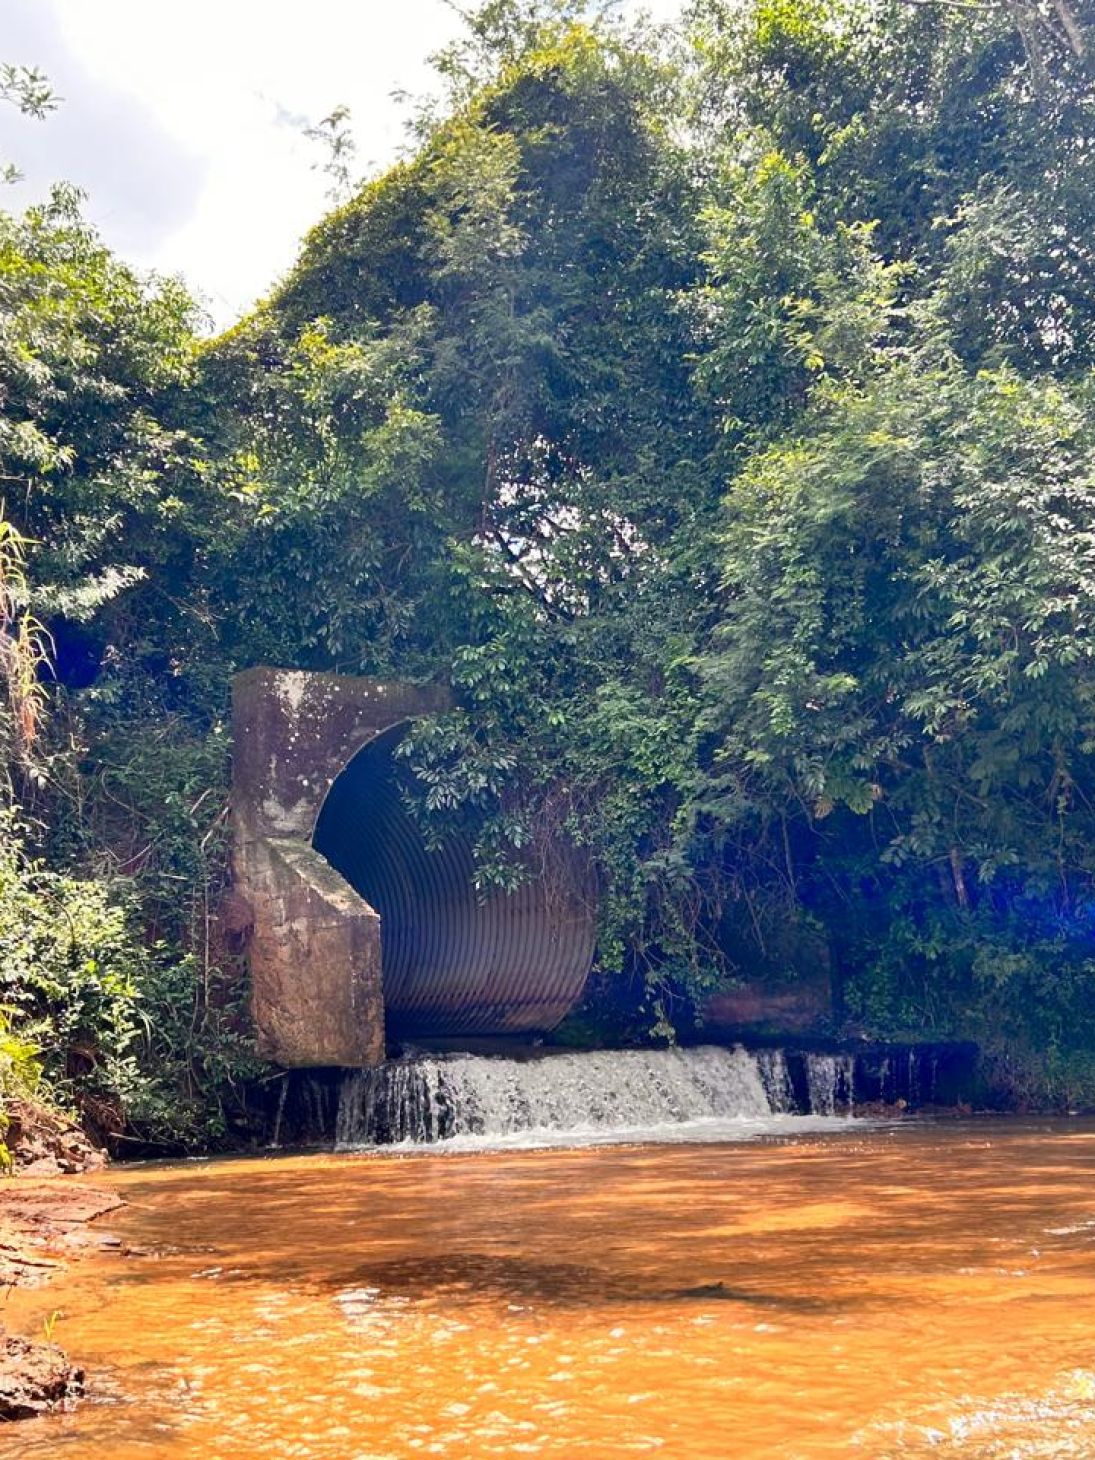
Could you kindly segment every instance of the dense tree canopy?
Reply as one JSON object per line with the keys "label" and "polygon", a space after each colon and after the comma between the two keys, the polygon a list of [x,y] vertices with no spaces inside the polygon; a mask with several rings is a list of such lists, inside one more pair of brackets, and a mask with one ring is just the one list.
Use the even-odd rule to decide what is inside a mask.
{"label": "dense tree canopy", "polygon": [[[0,970],[60,1092],[110,1104],[132,1129],[171,1130],[171,1100],[186,1098],[182,1134],[241,1116],[231,1088],[252,1072],[231,1003],[238,973],[214,934],[223,866],[226,690],[233,670],[261,662],[450,682],[457,708],[422,724],[405,745],[406,794],[431,835],[457,819],[474,832],[481,886],[514,884],[540,838],[564,831],[587,855],[601,886],[600,976],[637,990],[646,1026],[691,1020],[706,990],[743,976],[793,980],[823,960],[834,973],[844,1033],[977,1037],[1020,1095],[1095,1098],[1095,665],[1093,11],[1081,1],[695,0],[677,32],[624,28],[591,4],[490,0],[439,64],[447,99],[419,115],[413,153],[317,225],[292,272],[247,320],[208,343],[179,284],[139,280],[97,243],[70,194],[0,225],[0,640],[10,708],[0,716],[18,849],[0,868],[0,902],[48,896],[58,877],[87,910],[80,977],[27,984],[25,942],[0,940]],[[108,1033],[83,1019],[101,948],[111,951]],[[47,648],[55,679],[33,670]]]}

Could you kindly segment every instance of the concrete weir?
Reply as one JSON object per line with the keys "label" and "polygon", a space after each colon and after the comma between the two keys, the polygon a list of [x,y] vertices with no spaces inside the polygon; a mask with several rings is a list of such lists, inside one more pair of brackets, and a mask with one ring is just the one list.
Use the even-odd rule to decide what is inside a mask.
{"label": "concrete weir", "polygon": [[458,837],[431,851],[399,797],[394,750],[414,718],[447,708],[444,689],[317,673],[257,668],[238,675],[234,687],[234,890],[245,920],[255,1028],[262,1053],[285,1066],[371,1066],[384,1059],[386,1038],[511,1034],[547,1031],[558,1023],[581,994],[592,959],[594,935],[591,890],[567,847],[552,848],[533,877],[515,892],[478,899],[473,886],[471,847]]}

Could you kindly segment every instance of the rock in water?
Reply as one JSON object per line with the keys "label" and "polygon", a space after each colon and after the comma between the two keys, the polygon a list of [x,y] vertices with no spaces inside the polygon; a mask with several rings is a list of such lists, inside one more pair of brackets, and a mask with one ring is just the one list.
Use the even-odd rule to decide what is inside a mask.
{"label": "rock in water", "polygon": [[83,1371],[70,1364],[63,1350],[54,1344],[37,1342],[14,1336],[4,1336],[0,1342],[0,1422],[31,1418],[46,1412],[66,1407],[67,1402],[79,1396],[83,1388]]}

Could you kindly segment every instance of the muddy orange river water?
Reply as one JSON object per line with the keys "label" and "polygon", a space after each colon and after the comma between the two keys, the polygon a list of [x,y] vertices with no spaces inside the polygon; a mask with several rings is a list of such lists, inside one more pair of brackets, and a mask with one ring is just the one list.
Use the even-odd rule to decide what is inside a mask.
{"label": "muddy orange river water", "polygon": [[112,1176],[130,1204],[107,1221],[130,1250],[97,1254],[48,1289],[11,1295],[5,1315],[28,1331],[59,1308],[54,1337],[88,1366],[93,1396],[72,1414],[6,1427],[0,1455],[98,1460],[156,1456],[401,1460],[408,1456],[927,1457],[1095,1457],[1095,1126],[1074,1123],[1023,1125],[992,1122],[858,1129],[769,1143],[406,1156],[299,1156],[130,1168]]}

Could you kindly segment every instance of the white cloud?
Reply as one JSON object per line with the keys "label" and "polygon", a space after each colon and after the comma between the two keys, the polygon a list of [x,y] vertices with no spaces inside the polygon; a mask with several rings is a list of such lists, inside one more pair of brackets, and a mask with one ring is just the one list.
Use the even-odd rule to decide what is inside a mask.
{"label": "white cloud", "polygon": [[[392,161],[403,140],[404,112],[391,96],[396,89],[419,95],[431,85],[427,56],[457,33],[460,21],[443,0],[312,0],[307,6],[290,0],[0,0],[5,22],[4,59],[42,66],[66,100],[61,111],[44,123],[31,123],[11,113],[0,118],[0,151],[18,161],[28,180],[18,191],[26,198],[62,176],[87,188],[90,213],[110,244],[139,267],[182,274],[206,301],[219,326],[238,316],[291,266],[301,237],[326,209],[326,180],[313,165],[320,159],[292,119],[319,119],[340,102],[350,106],[361,166],[371,171]],[[678,0],[648,0],[646,8],[665,15],[676,11]]]}

